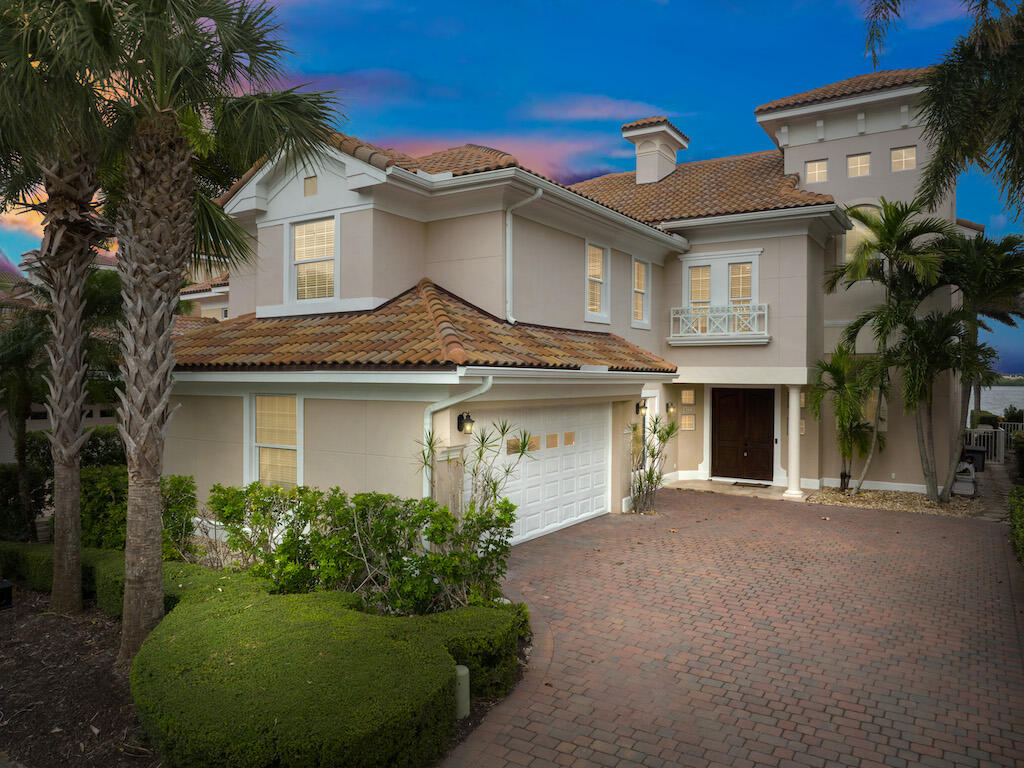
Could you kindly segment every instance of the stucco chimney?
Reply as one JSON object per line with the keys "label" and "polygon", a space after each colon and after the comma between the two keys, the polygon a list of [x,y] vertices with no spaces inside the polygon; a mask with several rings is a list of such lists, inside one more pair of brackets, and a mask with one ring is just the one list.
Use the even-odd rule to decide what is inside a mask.
{"label": "stucco chimney", "polygon": [[636,184],[656,183],[676,169],[676,152],[688,148],[689,138],[679,130],[664,116],[656,116],[633,121],[622,126],[622,134],[624,138],[634,144],[636,157]]}

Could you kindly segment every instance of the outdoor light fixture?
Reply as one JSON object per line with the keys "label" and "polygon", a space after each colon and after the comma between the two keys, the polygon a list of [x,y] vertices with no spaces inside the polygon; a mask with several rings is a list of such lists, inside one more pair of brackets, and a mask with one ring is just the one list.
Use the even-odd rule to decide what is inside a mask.
{"label": "outdoor light fixture", "polygon": [[474,422],[469,412],[464,412],[458,415],[457,426],[458,431],[465,434],[470,434],[473,432]]}
{"label": "outdoor light fixture", "polygon": [[635,408],[636,414],[642,417],[646,416],[647,411],[647,407],[646,400],[642,400],[637,402]]}
{"label": "outdoor light fixture", "polygon": [[672,402],[666,402],[666,413],[668,417],[672,417],[676,410],[676,405]]}

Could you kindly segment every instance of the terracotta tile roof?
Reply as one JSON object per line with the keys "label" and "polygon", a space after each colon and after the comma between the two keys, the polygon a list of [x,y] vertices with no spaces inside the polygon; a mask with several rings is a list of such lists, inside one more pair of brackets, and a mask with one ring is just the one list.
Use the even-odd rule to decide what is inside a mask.
{"label": "terracotta tile roof", "polygon": [[651,116],[623,124],[621,128],[623,132],[640,128],[664,124],[683,137],[689,142],[689,137],[675,126],[666,116]]}
{"label": "terracotta tile roof", "polygon": [[512,167],[521,167],[517,159],[504,151],[476,144],[467,144],[462,146],[446,149],[415,159],[410,163],[397,163],[408,170],[422,170],[428,173],[452,172],[454,176]]}
{"label": "terracotta tile roof", "polygon": [[658,182],[639,185],[635,183],[635,172],[609,174],[574,184],[570,188],[631,216],[651,224],[674,220],[799,207],[832,203],[832,196],[798,189],[796,175],[785,175],[782,154],[776,150],[679,164],[674,171]]}
{"label": "terracotta tile roof", "polygon": [[190,334],[179,341],[175,353],[178,369],[192,370],[349,368],[451,369],[459,365],[578,370],[583,365],[605,365],[613,371],[675,372],[673,365],[615,335],[519,323],[513,325],[483,311],[425,279],[419,284],[379,307],[368,311],[267,318],[245,315]]}
{"label": "terracotta tile roof", "polygon": [[171,334],[174,339],[202,328],[208,327],[212,325],[219,325],[219,321],[213,318],[197,316],[179,315],[175,315],[172,321],[172,329]]}
{"label": "terracotta tile roof", "polygon": [[181,290],[180,295],[184,296],[207,292],[219,287],[225,287],[229,285],[229,272],[225,272],[212,279],[191,284]]}
{"label": "terracotta tile roof", "polygon": [[965,219],[957,218],[956,223],[958,226],[975,230],[979,232],[985,232],[985,225]]}
{"label": "terracotta tile roof", "polygon": [[801,106],[838,99],[875,91],[920,84],[931,69],[930,67],[909,69],[878,71],[850,78],[766,103],[755,108],[755,114],[760,114],[784,108]]}

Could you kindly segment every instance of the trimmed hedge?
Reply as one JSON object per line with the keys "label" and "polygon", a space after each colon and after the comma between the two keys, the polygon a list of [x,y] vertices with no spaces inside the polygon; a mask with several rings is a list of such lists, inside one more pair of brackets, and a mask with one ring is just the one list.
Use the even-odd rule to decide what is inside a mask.
{"label": "trimmed hedge", "polygon": [[[243,599],[254,594],[265,594],[272,588],[269,582],[244,574],[210,569],[202,566],[178,562],[163,562],[165,610],[169,611],[185,598],[200,601],[216,598],[224,600],[236,598]],[[120,551],[85,548],[82,553],[82,570],[83,592],[86,597],[95,597],[100,610],[115,618],[120,618],[123,610],[124,578],[124,553]],[[53,562],[52,544],[28,544],[0,541],[0,568],[5,577],[23,579],[34,591],[49,592],[52,588]],[[351,603],[358,605],[357,597],[347,595]]]}
{"label": "trimmed hedge", "polygon": [[1024,564],[1024,486],[1016,486],[1009,492],[1009,520],[1011,540],[1019,560]]}

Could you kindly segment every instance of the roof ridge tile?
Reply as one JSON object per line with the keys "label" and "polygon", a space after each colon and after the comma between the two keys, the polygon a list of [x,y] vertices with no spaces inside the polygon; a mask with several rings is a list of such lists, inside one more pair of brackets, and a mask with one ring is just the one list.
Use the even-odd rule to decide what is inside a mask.
{"label": "roof ridge tile", "polygon": [[428,278],[424,278],[419,281],[417,288],[433,324],[435,332],[440,343],[441,352],[447,361],[457,364],[463,364],[469,358],[461,342],[457,329],[448,312],[444,301],[440,295],[436,286]]}

